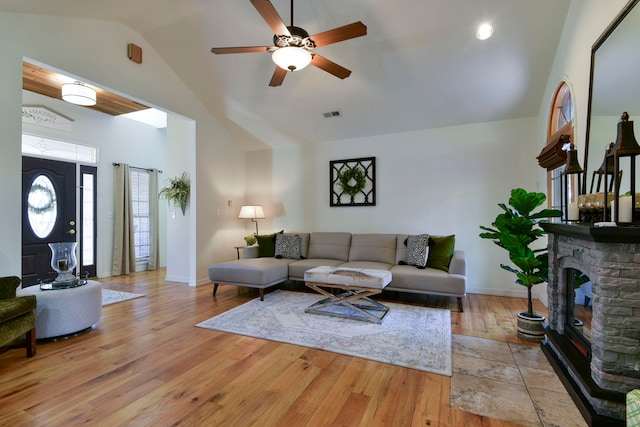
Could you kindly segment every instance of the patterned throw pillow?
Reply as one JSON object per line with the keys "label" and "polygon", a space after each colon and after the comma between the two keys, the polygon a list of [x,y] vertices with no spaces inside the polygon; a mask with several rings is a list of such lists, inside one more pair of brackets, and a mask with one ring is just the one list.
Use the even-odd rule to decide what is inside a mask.
{"label": "patterned throw pillow", "polygon": [[416,266],[421,269],[425,268],[427,262],[429,246],[428,247],[429,239],[429,235],[425,234],[418,235],[409,235],[406,240],[407,250],[407,264]]}
{"label": "patterned throw pillow", "polygon": [[298,235],[289,235],[279,234],[276,236],[275,249],[275,258],[282,259],[282,258],[295,259],[301,259],[301,237]]}

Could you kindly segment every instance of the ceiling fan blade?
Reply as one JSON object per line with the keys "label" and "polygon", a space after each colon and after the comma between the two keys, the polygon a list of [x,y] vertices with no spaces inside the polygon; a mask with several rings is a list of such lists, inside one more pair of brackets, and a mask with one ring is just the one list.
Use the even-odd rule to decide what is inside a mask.
{"label": "ceiling fan blade", "polygon": [[274,87],[280,86],[282,84],[285,77],[287,73],[287,71],[281,68],[276,66],[275,70],[271,79],[269,86]]}
{"label": "ceiling fan blade", "polygon": [[314,42],[316,47],[319,47],[354,38],[363,36],[367,34],[367,27],[361,22],[360,21],[317,34],[310,37]]}
{"label": "ceiling fan blade", "polygon": [[287,27],[269,0],[251,0],[252,5],[253,5],[272,30],[275,35],[284,35],[289,36],[291,35]]}
{"label": "ceiling fan blade", "polygon": [[341,79],[348,77],[351,73],[351,71],[323,57],[319,55],[315,54],[312,59],[311,64]]}
{"label": "ceiling fan blade", "polygon": [[273,46],[248,46],[246,47],[227,47],[211,48],[211,52],[215,54],[226,54],[239,53],[262,52],[268,52],[268,49]]}

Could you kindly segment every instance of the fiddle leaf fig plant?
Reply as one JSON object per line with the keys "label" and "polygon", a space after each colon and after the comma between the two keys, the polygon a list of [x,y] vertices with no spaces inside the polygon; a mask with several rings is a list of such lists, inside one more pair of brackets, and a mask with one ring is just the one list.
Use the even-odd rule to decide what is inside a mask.
{"label": "fiddle leaf fig plant", "polygon": [[480,238],[491,239],[496,245],[508,251],[510,261],[515,265],[500,264],[501,268],[516,275],[515,283],[526,287],[528,298],[528,316],[534,317],[531,289],[534,285],[548,281],[548,253],[546,248],[532,249],[531,244],[547,233],[537,225],[541,222],[547,222],[549,218],[562,216],[561,211],[553,209],[543,209],[537,212],[533,211],[545,202],[546,198],[544,193],[529,192],[521,188],[511,190],[511,196],[508,202],[509,206],[502,203],[497,204],[504,212],[497,216],[490,227],[480,226],[485,232],[480,234]]}
{"label": "fiddle leaf fig plant", "polygon": [[172,202],[177,206],[179,206],[184,216],[190,193],[190,183],[186,172],[183,172],[180,177],[168,178],[165,186],[159,193],[159,197],[166,199],[168,202]]}

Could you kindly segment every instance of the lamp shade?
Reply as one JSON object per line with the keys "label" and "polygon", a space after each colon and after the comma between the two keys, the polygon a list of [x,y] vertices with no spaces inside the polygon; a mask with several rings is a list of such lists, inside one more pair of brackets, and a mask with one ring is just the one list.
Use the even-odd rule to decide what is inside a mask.
{"label": "lamp shade", "polygon": [[86,86],[80,82],[76,81],[75,83],[62,84],[62,99],[67,102],[78,105],[85,106],[92,106],[96,104],[96,92],[93,88]]}
{"label": "lamp shade", "polygon": [[312,61],[312,54],[304,48],[288,46],[290,47],[283,47],[276,50],[272,55],[272,59],[277,66],[285,70],[292,71],[300,70],[307,66]]}
{"label": "lamp shade", "polygon": [[258,205],[246,205],[241,207],[241,210],[239,214],[239,219],[256,219],[265,218],[262,206]]}

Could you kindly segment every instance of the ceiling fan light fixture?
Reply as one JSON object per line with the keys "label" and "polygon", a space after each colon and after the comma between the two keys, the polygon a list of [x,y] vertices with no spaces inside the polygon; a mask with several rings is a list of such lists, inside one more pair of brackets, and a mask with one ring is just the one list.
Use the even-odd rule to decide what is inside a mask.
{"label": "ceiling fan light fixture", "polygon": [[290,46],[280,48],[273,52],[272,57],[273,62],[279,67],[288,71],[297,71],[303,69],[312,61],[312,54],[304,48]]}
{"label": "ceiling fan light fixture", "polygon": [[91,106],[96,105],[96,92],[93,88],[89,87],[78,81],[62,85],[62,99],[67,102],[78,105],[85,106]]}

